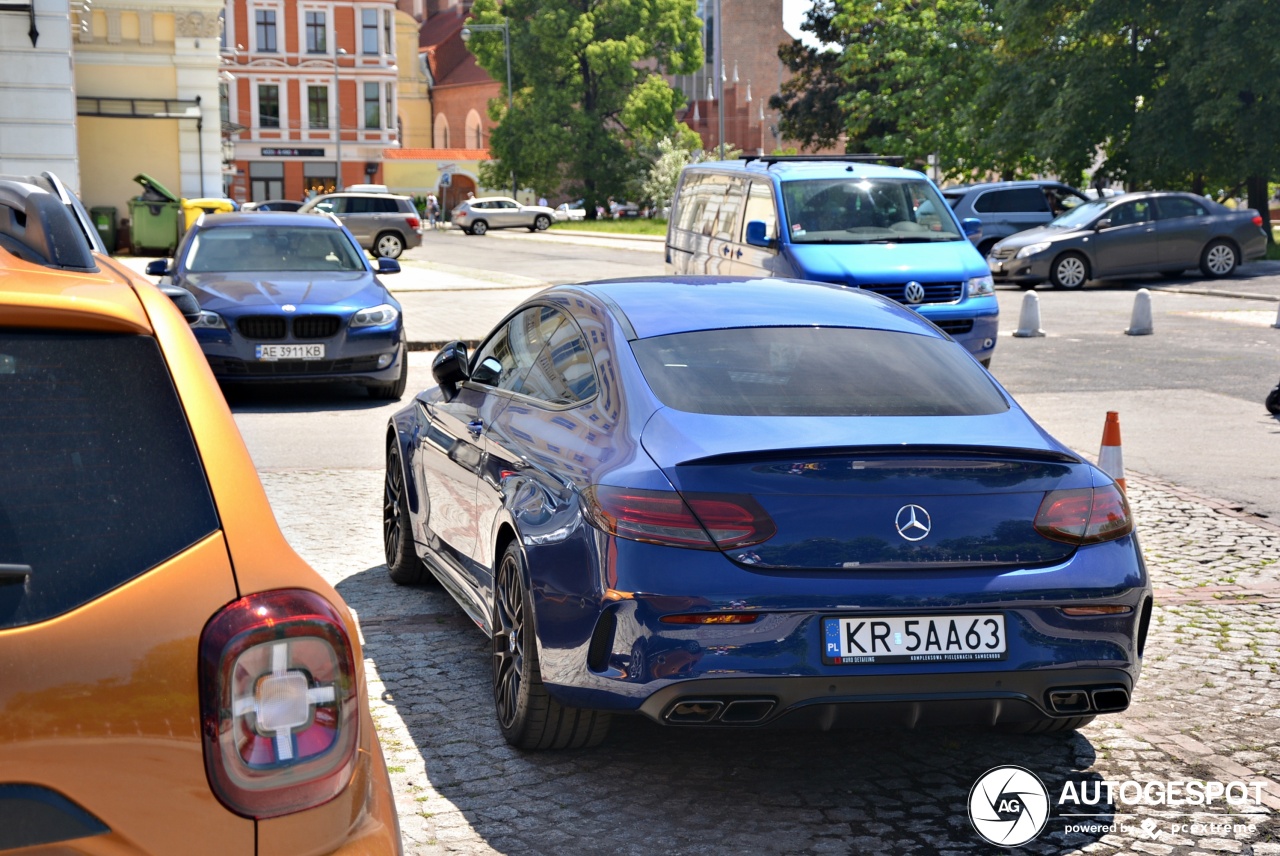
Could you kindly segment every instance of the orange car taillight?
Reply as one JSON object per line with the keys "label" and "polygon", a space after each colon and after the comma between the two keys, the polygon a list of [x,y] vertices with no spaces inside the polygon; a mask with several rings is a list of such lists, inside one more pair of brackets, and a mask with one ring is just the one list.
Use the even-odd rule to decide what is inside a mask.
{"label": "orange car taillight", "polygon": [[681,493],[594,485],[584,492],[584,512],[590,522],[598,528],[619,537],[651,543],[705,550],[726,549],[761,543],[776,534],[776,526],[763,508],[749,495]]}
{"label": "orange car taillight", "polygon": [[1041,504],[1033,526],[1042,536],[1051,540],[1080,545],[1113,540],[1129,534],[1133,531],[1133,521],[1126,499],[1116,485],[1111,484],[1098,488],[1087,488],[1053,491],[1047,493]]}
{"label": "orange car taillight", "polygon": [[201,635],[199,671],[204,753],[208,779],[217,797],[231,810],[246,817],[267,818],[312,808],[337,796],[349,782],[355,764],[359,722],[356,673],[351,646],[341,616],[329,601],[312,591],[278,590],[247,596],[228,605],[210,620]]}

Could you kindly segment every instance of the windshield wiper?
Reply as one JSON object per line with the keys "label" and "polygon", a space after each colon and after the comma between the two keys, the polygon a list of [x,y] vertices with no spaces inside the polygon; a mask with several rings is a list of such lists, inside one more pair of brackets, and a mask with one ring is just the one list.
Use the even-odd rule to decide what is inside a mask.
{"label": "windshield wiper", "polygon": [[25,583],[32,573],[32,569],[29,565],[17,564],[0,564],[0,585],[15,583]]}

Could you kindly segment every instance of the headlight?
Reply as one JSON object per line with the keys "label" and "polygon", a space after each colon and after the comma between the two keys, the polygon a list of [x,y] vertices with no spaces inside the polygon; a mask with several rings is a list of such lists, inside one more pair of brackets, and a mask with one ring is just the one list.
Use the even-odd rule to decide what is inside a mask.
{"label": "headlight", "polygon": [[389,325],[395,322],[399,315],[398,309],[388,304],[384,304],[360,310],[354,314],[349,324],[351,328]]}
{"label": "headlight", "polygon": [[1044,251],[1050,247],[1050,242],[1041,242],[1028,245],[1019,250],[1016,254],[1015,258],[1020,259],[1026,258]]}
{"label": "headlight", "polygon": [[989,295],[994,293],[994,283],[992,275],[986,275],[968,279],[968,295],[972,296]]}
{"label": "headlight", "polygon": [[207,311],[201,311],[197,319],[189,323],[192,329],[226,329],[227,326],[224,319],[215,312]]}

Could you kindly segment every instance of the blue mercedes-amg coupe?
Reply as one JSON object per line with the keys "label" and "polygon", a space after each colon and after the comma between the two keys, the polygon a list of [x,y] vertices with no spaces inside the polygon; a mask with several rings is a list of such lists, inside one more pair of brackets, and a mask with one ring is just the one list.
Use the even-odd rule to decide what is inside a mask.
{"label": "blue mercedes-amg coupe", "polygon": [[436,384],[392,417],[387,435],[384,531],[388,570],[397,584],[438,580],[492,640],[492,681],[498,721],[508,743],[525,748],[580,747],[602,740],[612,714],[638,713],[670,726],[755,727],[781,723],[827,728],[844,723],[985,724],[1021,731],[1066,731],[1127,707],[1139,672],[1153,596],[1124,494],[1112,479],[1043,431],[965,350],[928,321],[882,296],[818,283],[768,279],[659,277],[550,287],[516,307],[471,356],[460,342],[444,347],[432,363]]}

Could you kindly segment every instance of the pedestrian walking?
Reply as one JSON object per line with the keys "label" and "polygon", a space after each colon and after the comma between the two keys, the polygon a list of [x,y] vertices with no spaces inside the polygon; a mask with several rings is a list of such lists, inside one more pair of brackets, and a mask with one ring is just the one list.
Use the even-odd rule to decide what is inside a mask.
{"label": "pedestrian walking", "polygon": [[433,193],[428,195],[427,199],[426,210],[429,226],[433,230],[438,229],[439,217],[439,203],[437,197]]}

